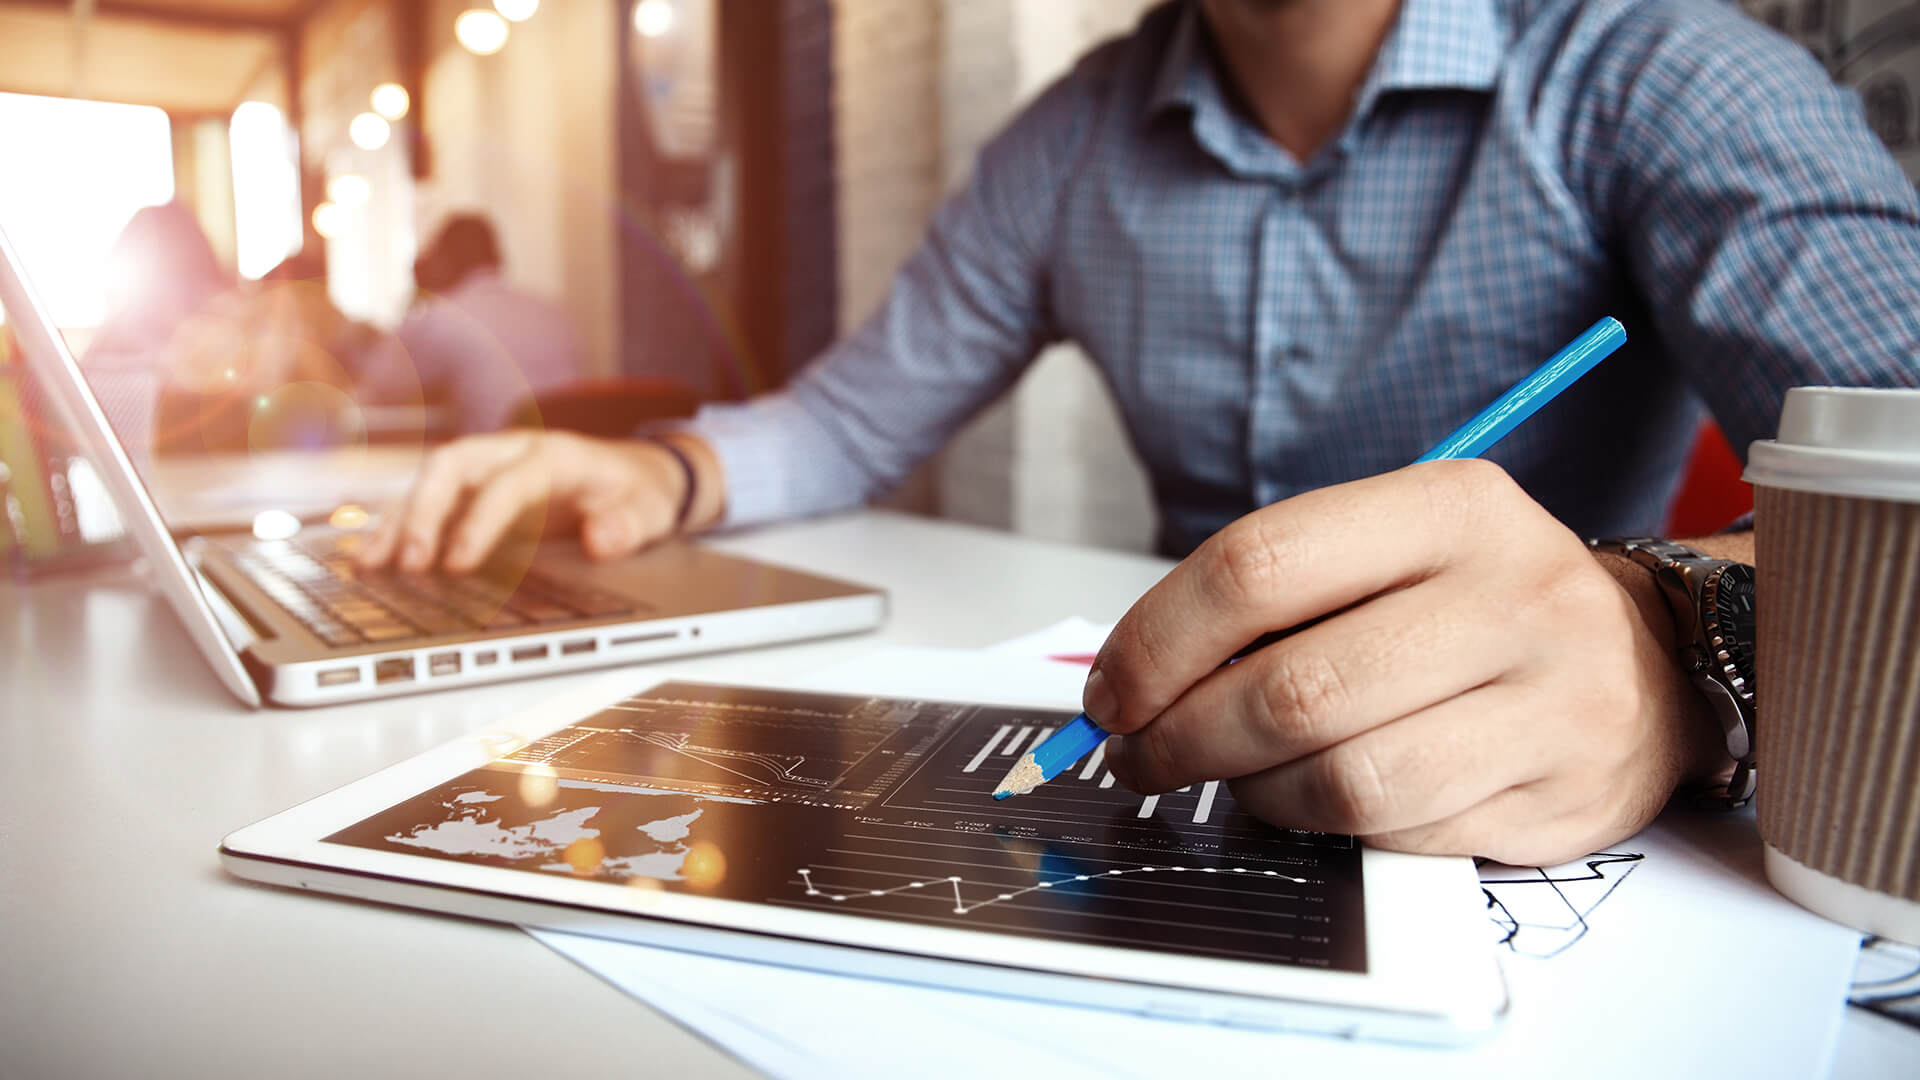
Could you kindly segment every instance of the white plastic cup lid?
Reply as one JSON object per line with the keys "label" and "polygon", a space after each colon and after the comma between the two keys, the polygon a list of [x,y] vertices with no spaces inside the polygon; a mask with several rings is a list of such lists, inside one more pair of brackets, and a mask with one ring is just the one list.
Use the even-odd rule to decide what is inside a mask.
{"label": "white plastic cup lid", "polygon": [[1743,479],[1757,486],[1853,497],[1920,502],[1920,389],[1880,389],[1829,387],[1795,387],[1787,392],[1776,439],[1752,442]]}

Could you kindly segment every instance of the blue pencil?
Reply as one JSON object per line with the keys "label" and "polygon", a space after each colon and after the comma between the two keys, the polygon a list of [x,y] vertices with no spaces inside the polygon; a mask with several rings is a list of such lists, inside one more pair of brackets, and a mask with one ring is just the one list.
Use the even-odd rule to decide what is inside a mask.
{"label": "blue pencil", "polygon": [[[1625,343],[1627,331],[1613,317],[1604,317],[1424,454],[1415,463],[1477,457]],[[1109,736],[1083,712],[1020,758],[992,793],[996,801],[1027,792],[1067,770]]]}

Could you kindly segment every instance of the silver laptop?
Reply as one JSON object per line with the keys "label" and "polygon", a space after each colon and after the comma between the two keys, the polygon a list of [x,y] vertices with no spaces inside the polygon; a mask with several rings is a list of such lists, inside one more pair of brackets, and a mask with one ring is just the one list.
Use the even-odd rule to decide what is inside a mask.
{"label": "silver laptop", "polygon": [[200,537],[176,544],[35,291],[9,239],[0,230],[0,308],[17,335],[29,371],[80,449],[90,457],[171,607],[227,687],[247,704],[317,705],[869,630],[885,620],[886,598],[880,590],[718,553],[688,542],[671,542],[626,560],[594,564],[570,540],[508,545],[475,576],[362,574],[350,558],[360,534],[324,528],[306,528],[288,540],[265,541],[248,537]]}

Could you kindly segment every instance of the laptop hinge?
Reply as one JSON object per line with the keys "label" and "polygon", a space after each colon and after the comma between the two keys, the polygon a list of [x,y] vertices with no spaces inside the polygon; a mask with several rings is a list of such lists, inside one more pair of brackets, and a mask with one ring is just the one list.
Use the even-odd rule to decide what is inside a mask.
{"label": "laptop hinge", "polygon": [[258,620],[251,618],[206,574],[202,564],[208,553],[203,541],[192,537],[183,546],[182,551],[219,625],[237,652],[243,652],[257,640],[274,636]]}

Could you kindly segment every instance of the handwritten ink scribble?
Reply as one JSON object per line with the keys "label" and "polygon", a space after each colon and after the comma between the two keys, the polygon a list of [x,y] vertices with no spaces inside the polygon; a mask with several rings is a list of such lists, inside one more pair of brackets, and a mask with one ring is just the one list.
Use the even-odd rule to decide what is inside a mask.
{"label": "handwritten ink scribble", "polygon": [[1920,946],[1909,945],[1870,935],[1863,943],[1849,995],[1850,1004],[1920,1031]]}
{"label": "handwritten ink scribble", "polygon": [[1564,951],[1585,936],[1593,914],[1643,860],[1643,853],[1605,851],[1576,862],[1554,867],[1515,867],[1484,859],[1476,860],[1489,915],[1498,943],[1517,954],[1547,959]]}

